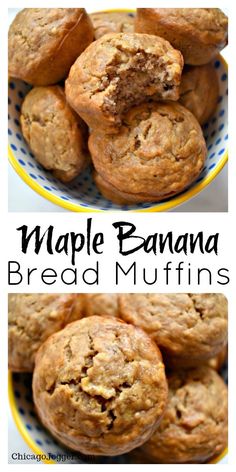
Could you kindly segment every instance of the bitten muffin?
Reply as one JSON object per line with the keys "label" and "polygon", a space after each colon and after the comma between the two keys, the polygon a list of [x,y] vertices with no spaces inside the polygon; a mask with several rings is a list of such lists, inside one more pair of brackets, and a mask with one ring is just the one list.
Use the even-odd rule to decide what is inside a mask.
{"label": "bitten muffin", "polygon": [[120,191],[108,182],[95,170],[93,173],[93,178],[96,185],[103,197],[111,201],[116,204],[121,205],[131,205],[136,203],[145,202],[152,202],[154,198],[147,195],[141,194],[133,194],[121,191]]}
{"label": "bitten muffin", "polygon": [[219,86],[218,77],[214,67],[211,63],[201,66],[194,66],[196,67],[187,66],[184,68],[180,87],[180,103],[190,110],[202,126],[213,114],[216,110],[219,93]]}
{"label": "bitten muffin", "polygon": [[199,124],[194,116],[185,108],[177,102],[150,102],[131,109],[125,116],[123,125],[118,134],[112,135],[102,133],[97,130],[92,131],[89,140],[89,147],[94,165],[98,173],[118,191],[132,194],[136,201],[147,201],[147,197],[152,201],[159,201],[181,192],[195,180],[202,170],[206,156],[206,144]]}
{"label": "bitten muffin", "polygon": [[210,8],[138,8],[136,17],[135,28],[136,32],[159,36],[164,38],[170,42],[174,47],[182,52],[185,64],[196,65],[201,65],[209,62],[224,48],[227,43],[228,35],[228,21],[227,17],[220,9]]}
{"label": "bitten muffin", "polygon": [[33,85],[50,85],[66,78],[70,68],[73,63],[81,53],[93,40],[94,33],[92,23],[84,8],[25,8],[17,14],[9,29],[8,44],[9,77],[21,79]]}
{"label": "bitten muffin", "polygon": [[99,12],[90,14],[90,18],[91,18],[94,29],[94,33],[95,39],[98,39],[106,34],[111,33],[121,33],[134,32],[134,17],[135,17],[134,13],[126,12],[120,12],[116,11],[112,12]]}
{"label": "bitten muffin", "polygon": [[179,87],[183,64],[182,54],[177,51],[164,39],[153,36],[130,33],[123,33],[117,34],[113,33],[104,36],[90,45],[75,62],[70,71],[66,84],[66,96],[69,103],[91,128],[102,129],[108,132],[116,132],[121,124],[123,114],[133,106],[152,98],[156,100],[162,99],[179,100]]}
{"label": "bitten muffin", "polygon": [[23,135],[30,147],[39,163],[46,169],[52,171],[55,176],[63,182],[69,182],[81,173],[89,161],[89,155],[87,147],[87,127],[80,117],[74,113],[67,103],[65,97],[62,87],[57,86],[39,87],[33,88],[27,95],[24,100],[22,106],[20,120]]}
{"label": "bitten muffin", "polygon": [[194,369],[195,370],[176,372],[168,376],[169,395],[169,399],[165,413],[161,423],[156,431],[149,441],[141,448],[142,452],[154,462],[165,463],[201,463],[205,462],[211,458],[220,454],[227,446],[228,427],[227,398],[228,397],[227,388],[222,378],[212,369],[205,367]]}
{"label": "bitten muffin", "polygon": [[120,316],[126,321],[142,328],[154,339],[164,355],[167,364],[173,366],[196,366],[219,353],[227,343],[227,300],[223,294],[186,294],[188,293],[144,294],[121,294],[119,298],[119,304]]}
{"label": "bitten muffin", "polygon": [[73,312],[73,306],[76,298],[76,294],[9,294],[8,299],[8,359],[9,369],[15,372],[32,372],[34,367],[35,355],[38,349],[51,334],[62,329],[68,323],[78,319],[78,313]]}
{"label": "bitten muffin", "polygon": [[91,316],[70,324],[60,332],[50,337],[38,352],[33,378],[33,395],[38,414],[42,422],[58,440],[72,449],[86,454],[114,456],[126,452],[148,440],[157,427],[165,409],[167,398],[167,386],[164,367],[159,349],[146,333],[139,329],[110,317]]}
{"label": "bitten muffin", "polygon": [[119,318],[118,301],[119,295],[115,293],[92,293],[90,294],[82,294],[84,311],[85,316],[95,316],[111,317],[115,317]]}

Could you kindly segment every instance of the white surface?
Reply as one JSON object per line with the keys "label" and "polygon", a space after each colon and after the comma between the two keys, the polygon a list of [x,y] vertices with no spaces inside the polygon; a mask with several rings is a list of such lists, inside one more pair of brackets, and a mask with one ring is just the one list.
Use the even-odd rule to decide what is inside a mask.
{"label": "white surface", "polygon": [[[48,201],[39,195],[24,183],[9,163],[9,202],[8,207],[10,212],[63,212],[68,211]],[[171,211],[178,212],[228,212],[228,181],[227,164],[225,167],[212,183],[198,195],[191,200]]]}
{"label": "white surface", "polygon": [[[12,455],[13,454],[32,454],[32,451],[27,445],[19,433],[17,429],[11,414],[10,408],[9,407],[8,420],[8,439],[9,437],[8,445],[8,462],[12,464],[20,464],[29,463],[28,461],[22,460],[13,460]],[[39,463],[35,460],[30,460],[30,463]]]}

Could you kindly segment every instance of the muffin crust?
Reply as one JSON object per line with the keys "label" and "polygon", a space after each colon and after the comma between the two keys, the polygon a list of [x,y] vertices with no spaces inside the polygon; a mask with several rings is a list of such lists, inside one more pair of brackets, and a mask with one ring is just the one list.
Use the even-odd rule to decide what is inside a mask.
{"label": "muffin crust", "polygon": [[141,327],[153,338],[161,349],[167,363],[172,366],[196,366],[205,361],[213,357],[223,349],[227,342],[227,300],[223,294],[188,294],[184,293],[174,294],[156,294],[122,294],[119,298],[120,306],[120,315],[125,321]]}
{"label": "muffin crust", "polygon": [[94,129],[89,138],[89,149],[96,170],[104,180],[121,192],[132,194],[136,198],[132,201],[139,201],[140,196],[144,196],[143,201],[147,201],[147,197],[152,201],[163,200],[182,191],[194,181],[202,170],[206,156],[206,146],[202,131],[195,117],[179,103],[173,102],[152,102],[143,104],[130,110],[125,116],[123,125],[118,134],[112,135],[104,134]]}
{"label": "muffin crust", "polygon": [[85,124],[81,119],[69,106],[66,101],[63,88],[58,86],[36,87],[29,92],[25,98],[22,106],[20,119],[23,135],[39,163],[45,168],[52,171],[55,176],[63,182],[68,182],[72,180],[81,173],[89,162],[89,155],[87,147],[87,128]]}
{"label": "muffin crust", "polygon": [[69,103],[91,128],[99,128],[112,133],[116,132],[121,124],[123,114],[133,106],[152,98],[156,100],[160,99],[179,100],[179,87],[183,64],[183,60],[180,52],[173,49],[169,43],[161,38],[147,35],[127,33],[112,34],[104,36],[90,45],[75,62],[70,71],[66,84],[66,96]]}
{"label": "muffin crust", "polygon": [[216,109],[219,93],[219,88],[218,77],[214,67],[211,63],[202,66],[188,67],[184,67],[180,89],[180,103],[193,113],[193,114],[202,126],[214,113]]}
{"label": "muffin crust", "polygon": [[222,378],[212,369],[206,367],[193,370],[174,373],[168,377],[169,393],[169,399],[163,419],[157,430],[151,438],[142,448],[142,452],[154,462],[167,463],[202,463],[219,454],[224,450],[227,445],[227,439],[228,429],[227,422],[228,418],[227,407],[227,388]]}
{"label": "muffin crust", "polygon": [[8,294],[8,359],[9,369],[15,372],[31,372],[33,371],[36,352],[46,339],[52,334],[61,329],[68,323],[78,319],[78,313],[73,312],[73,305],[76,298],[76,294],[12,294]]}
{"label": "muffin crust", "polygon": [[94,29],[94,33],[95,39],[98,39],[106,34],[111,33],[125,33],[134,32],[134,20],[135,14],[126,12],[119,12],[117,11],[111,12],[99,12],[90,14],[90,18],[91,18]]}
{"label": "muffin crust", "polygon": [[23,80],[33,85],[51,85],[66,78],[72,64],[81,53],[93,40],[93,27],[90,19],[84,8],[25,8],[19,12],[10,26],[8,40],[8,48],[9,76]]}
{"label": "muffin crust", "polygon": [[220,9],[212,8],[138,8],[136,18],[135,31],[139,33],[154,34],[168,40],[174,47],[182,52],[185,64],[196,65],[201,65],[210,62],[227,43],[228,35],[228,20],[226,16]]}
{"label": "muffin crust", "polygon": [[167,387],[164,369],[160,352],[153,342],[142,330],[112,318],[92,316],[70,324],[63,330],[50,337],[38,352],[33,379],[33,393],[37,410],[43,424],[66,446],[86,454],[105,455],[111,456],[123,453],[145,442],[155,430],[164,412],[167,396]]}

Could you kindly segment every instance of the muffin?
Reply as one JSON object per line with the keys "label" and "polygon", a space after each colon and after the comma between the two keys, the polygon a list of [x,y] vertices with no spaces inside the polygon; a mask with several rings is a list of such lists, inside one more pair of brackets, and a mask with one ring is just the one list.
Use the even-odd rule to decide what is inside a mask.
{"label": "muffin", "polygon": [[169,399],[163,419],[157,430],[151,438],[142,448],[142,453],[156,463],[202,463],[219,454],[224,450],[227,445],[228,426],[227,399],[227,388],[222,378],[212,369],[205,367],[187,371],[175,372],[168,377],[169,395]]}
{"label": "muffin", "polygon": [[37,354],[33,380],[33,395],[37,411],[42,422],[58,440],[72,449],[85,454],[114,456],[128,451],[144,443],[155,430],[163,414],[167,399],[167,386],[164,367],[159,349],[146,333],[137,328],[110,317],[91,316],[70,324],[61,331],[51,336],[44,344]]}
{"label": "muffin", "polygon": [[147,294],[121,294],[119,298],[119,304],[120,316],[126,321],[142,328],[154,339],[164,355],[166,363],[171,366],[183,366],[181,367],[197,366],[218,354],[223,349],[227,342],[227,300],[223,294],[189,294],[185,293]]}
{"label": "muffin", "polygon": [[196,179],[203,168],[207,152],[204,138],[199,124],[194,116],[185,108],[177,102],[151,102],[134,107],[126,114],[123,125],[118,134],[111,135],[102,133],[97,130],[92,131],[89,140],[89,148],[95,168],[102,178],[120,192],[133,195],[133,201],[161,201],[182,191]]}
{"label": "muffin", "polygon": [[84,8],[25,8],[19,12],[10,26],[8,40],[8,52],[9,76],[23,80],[33,85],[52,85],[66,78],[71,66],[84,49],[93,41],[93,28],[92,23]]}
{"label": "muffin", "polygon": [[53,172],[54,176],[63,182],[69,182],[79,175],[89,162],[89,155],[87,147],[87,127],[80,117],[73,112],[66,101],[63,88],[57,85],[56,86],[40,87],[33,88],[27,95],[24,100],[22,106],[20,119],[23,136],[29,145],[37,160],[44,168]]}
{"label": "muffin", "polygon": [[201,65],[209,62],[224,48],[227,43],[228,35],[228,21],[227,17],[220,9],[214,8],[138,8],[136,17],[135,30],[138,33],[143,33],[162,37],[169,41],[176,49],[180,50],[183,55],[185,64],[196,65]]}
{"label": "muffin", "polygon": [[190,66],[186,66],[183,71],[180,88],[180,103],[193,113],[201,125],[208,121],[209,119],[215,112],[217,105],[219,93],[219,88],[218,77],[214,67],[211,63],[205,65],[192,67]]}
{"label": "muffin", "polygon": [[216,356],[208,360],[208,366],[212,368],[217,371],[220,371],[222,367],[223,367],[227,360],[228,353],[228,349],[227,344]]}
{"label": "muffin", "polygon": [[111,33],[125,33],[134,32],[134,17],[135,17],[134,13],[127,12],[111,11],[105,12],[99,12],[90,14],[90,18],[91,18],[94,29],[94,33],[95,39],[98,39],[106,34]]}
{"label": "muffin", "polygon": [[8,359],[9,369],[15,372],[32,372],[34,367],[35,355],[38,349],[49,336],[62,328],[68,323],[78,319],[78,313],[73,312],[73,305],[76,298],[76,294],[47,294],[40,293],[36,294],[9,294],[8,299]]}
{"label": "muffin", "polygon": [[91,44],[79,57],[71,68],[66,84],[66,96],[69,103],[91,128],[100,129],[112,133],[117,132],[122,122],[122,117],[128,109],[150,98],[157,100],[161,99],[178,100],[179,96],[179,87],[183,64],[182,54],[177,51],[165,40],[154,36],[130,33],[112,33],[104,36]]}
{"label": "muffin", "polygon": [[152,202],[153,198],[147,195],[141,194],[131,194],[126,192],[120,191],[108,182],[95,170],[93,173],[93,178],[96,185],[103,197],[111,201],[116,204],[121,205],[131,205],[136,203],[145,202]]}
{"label": "muffin", "polygon": [[119,295],[115,293],[90,293],[92,294],[86,293],[88,294],[82,294],[83,299],[83,303],[85,316],[95,316],[115,317],[119,318],[118,299]]}

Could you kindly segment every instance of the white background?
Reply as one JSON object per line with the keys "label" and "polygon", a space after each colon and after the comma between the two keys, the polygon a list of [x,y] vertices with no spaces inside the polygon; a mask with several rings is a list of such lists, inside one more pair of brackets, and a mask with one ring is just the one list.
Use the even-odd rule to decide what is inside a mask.
{"label": "white background", "polygon": [[[231,284],[224,290],[229,299],[229,409],[229,463],[227,467],[235,469],[236,459],[236,449],[235,445],[236,435],[236,378],[234,370],[236,352],[235,341],[236,324],[235,319],[235,235],[235,217],[236,185],[235,181],[236,171],[235,154],[236,144],[235,119],[234,115],[235,105],[235,97],[234,86],[236,82],[235,65],[235,46],[229,51],[230,65],[230,79],[231,85],[229,99],[230,126],[231,130],[230,149],[231,147],[229,170],[229,192],[230,199],[229,214],[216,213],[212,214],[190,213],[152,214],[149,225],[148,232],[155,231],[156,226],[161,233],[168,226],[170,230],[182,232],[186,229],[193,232],[196,227],[199,231],[202,227],[209,232],[213,232],[215,228],[222,233],[223,241],[221,252],[221,262],[225,265],[231,264],[232,278]],[[0,109],[0,122],[2,126],[2,131],[0,143],[1,149],[0,170],[1,186],[1,196],[0,200],[1,212],[1,294],[1,314],[0,318],[2,335],[0,346],[0,377],[1,381],[0,412],[1,451],[0,460],[1,465],[11,470],[13,465],[7,465],[8,457],[7,432],[8,427],[7,370],[7,291],[7,259],[9,254],[12,259],[16,250],[14,246],[12,228],[14,223],[18,223],[14,214],[7,214],[7,159],[6,155],[7,145],[7,47],[7,7],[19,7],[19,1],[14,1],[0,7],[1,32],[1,66],[0,83],[2,99]],[[231,24],[231,44],[236,44],[235,37],[236,25],[234,11],[235,2],[232,2],[232,8],[225,2],[214,2],[192,2],[190,7],[228,7]],[[94,2],[86,1],[86,8],[93,10],[116,7],[131,8],[146,6],[143,2],[133,1],[126,2],[119,0],[118,4],[114,2],[100,2],[97,6]],[[81,222],[82,215],[65,213],[63,217],[59,213],[55,214],[50,213],[49,218],[51,223],[64,230],[67,224],[66,216],[75,226],[77,222]],[[78,7],[78,2],[69,2],[53,1],[49,3],[43,0],[39,2],[25,1],[20,7],[62,7],[67,6]],[[189,1],[173,2],[166,0],[159,6],[172,7],[184,6],[189,7]],[[28,214],[18,214],[20,224],[31,224],[34,215]],[[19,440],[14,428],[10,424],[11,443]],[[36,217],[38,224],[46,223],[46,215],[38,213]],[[158,465],[158,469],[169,470],[183,466],[173,465]],[[144,215],[135,214],[134,218],[143,227]],[[79,465],[81,470],[90,470],[94,465]],[[201,469],[202,465],[187,465],[188,469]],[[142,468],[142,465],[129,465],[130,469]],[[93,215],[97,222],[101,221],[101,215]],[[175,287],[175,291],[183,291],[187,289],[183,286],[179,288]],[[104,470],[106,465],[96,466],[96,470]],[[157,2],[149,1],[148,6],[155,7]],[[40,283],[35,291],[44,291]],[[34,193],[30,193],[27,198],[32,201]],[[139,286],[139,291],[146,291],[146,287]],[[204,465],[204,471],[214,466]],[[16,198],[21,200],[22,189]],[[16,447],[23,447],[21,439]],[[62,467],[69,469],[67,465],[59,465],[54,467]],[[216,199],[221,186],[220,184],[215,195]],[[208,285],[201,291],[210,291]],[[109,287],[109,274],[107,270],[107,283]],[[213,287],[212,291],[219,291],[219,287]],[[34,205],[28,208],[35,212]],[[112,247],[110,243],[108,253],[112,251]],[[212,261],[212,267],[219,261]],[[222,469],[223,465],[218,465],[218,469]],[[18,465],[15,467],[25,467],[24,465]],[[117,213],[114,218],[118,220]],[[195,291],[193,286],[190,291]],[[33,464],[30,470],[34,470]],[[126,218],[127,214],[122,215]]]}

